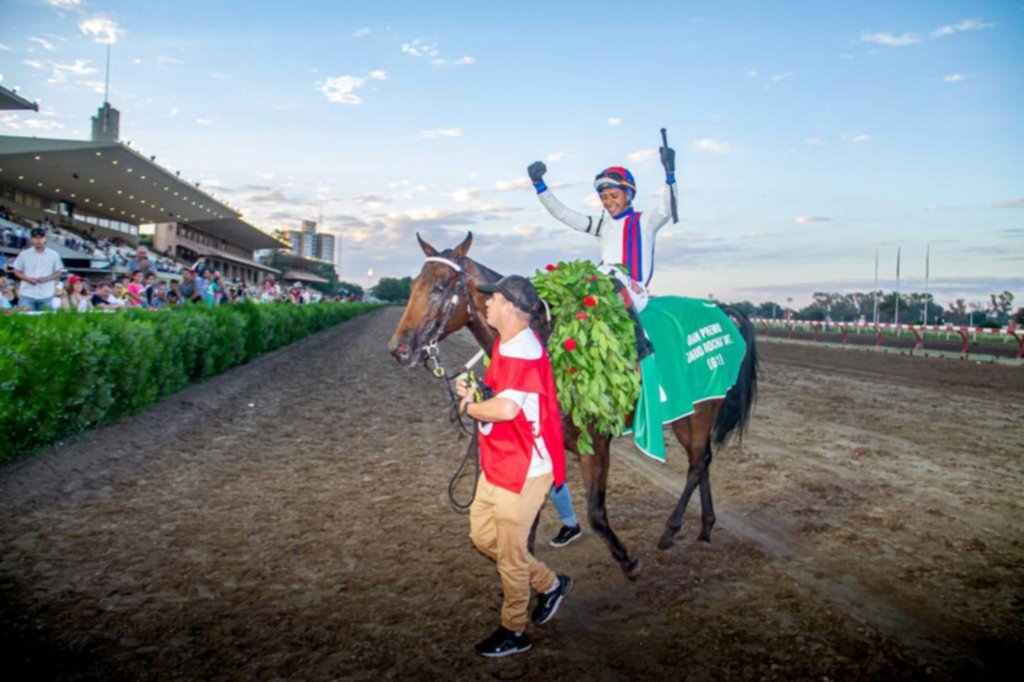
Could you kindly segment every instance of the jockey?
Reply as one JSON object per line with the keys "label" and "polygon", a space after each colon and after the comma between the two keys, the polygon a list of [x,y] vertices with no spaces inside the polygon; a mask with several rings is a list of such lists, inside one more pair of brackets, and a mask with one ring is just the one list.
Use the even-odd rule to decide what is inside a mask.
{"label": "jockey", "polygon": [[[636,182],[628,169],[615,166],[605,169],[596,176],[594,186],[605,210],[597,217],[585,215],[569,209],[556,198],[543,181],[547,168],[543,162],[534,162],[527,169],[542,204],[552,216],[574,229],[601,238],[601,262],[598,268],[615,278],[636,326],[639,360],[654,351],[642,330],[637,313],[645,308],[648,297],[647,288],[653,275],[655,239],[657,233],[672,217],[671,206],[675,190],[675,151],[669,147],[660,147],[660,154],[666,177],[662,203],[646,214],[635,211],[632,205],[636,192]],[[618,264],[628,267],[629,275],[622,272]]]}

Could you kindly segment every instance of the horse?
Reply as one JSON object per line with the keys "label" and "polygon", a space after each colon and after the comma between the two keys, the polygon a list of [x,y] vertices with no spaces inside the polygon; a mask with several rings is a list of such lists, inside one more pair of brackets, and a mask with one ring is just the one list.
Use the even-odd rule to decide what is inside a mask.
{"label": "horse", "polygon": [[[417,235],[417,239],[426,259],[412,285],[408,302],[388,346],[390,353],[404,366],[433,363],[435,371],[440,365],[438,342],[455,332],[466,327],[485,352],[489,353],[498,337],[496,330],[486,323],[485,294],[479,291],[479,284],[496,282],[502,275],[467,257],[474,236],[470,231],[459,245],[440,252]],[[715,518],[709,475],[713,446],[723,445],[733,433],[742,436],[752,411],[757,389],[758,360],[754,326],[742,312],[723,305],[723,309],[737,325],[746,343],[746,351],[736,383],[724,397],[696,403],[694,412],[671,423],[673,433],[688,454],[689,466],[686,482],[678,502],[666,522],[657,546],[664,551],[671,548],[682,525],[683,514],[694,491],[700,489],[701,529],[697,539],[710,544]],[[576,447],[579,431],[568,416],[563,415],[562,422],[566,449],[576,455],[585,482],[588,520],[593,531],[601,537],[627,577],[635,581],[642,572],[642,563],[631,555],[609,524],[606,502],[612,436],[588,428],[593,441],[594,454],[581,456]],[[537,315],[530,325],[545,342],[550,334],[550,322]],[[629,414],[627,424],[633,423]]]}

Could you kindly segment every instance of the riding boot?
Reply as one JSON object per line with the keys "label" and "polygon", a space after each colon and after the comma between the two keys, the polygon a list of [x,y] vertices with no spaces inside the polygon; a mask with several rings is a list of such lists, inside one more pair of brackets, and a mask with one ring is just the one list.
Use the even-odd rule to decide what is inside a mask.
{"label": "riding boot", "polygon": [[638,314],[634,306],[631,301],[627,307],[628,314],[634,323],[635,341],[637,352],[637,362],[640,362],[649,356],[654,354],[655,350],[653,345],[643,328]]}
{"label": "riding boot", "polygon": [[629,292],[621,281],[616,278],[613,278],[616,290],[622,298],[630,318],[634,324],[635,342],[637,353],[637,361],[638,363],[654,353],[654,349],[653,345],[643,329],[639,316]]}

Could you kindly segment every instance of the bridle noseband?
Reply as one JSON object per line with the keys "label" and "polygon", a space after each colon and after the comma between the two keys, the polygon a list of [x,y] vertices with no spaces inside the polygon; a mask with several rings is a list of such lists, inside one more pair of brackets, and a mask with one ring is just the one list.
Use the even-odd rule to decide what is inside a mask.
{"label": "bridle noseband", "polygon": [[477,315],[477,311],[467,283],[463,265],[453,260],[440,256],[429,256],[424,261],[440,263],[452,268],[457,274],[457,279],[454,293],[447,303],[433,334],[424,346],[425,353],[424,366],[438,378],[446,378],[446,372],[441,363],[439,344],[440,339],[444,334],[449,324],[459,308],[460,296],[464,298],[469,321],[472,322]]}

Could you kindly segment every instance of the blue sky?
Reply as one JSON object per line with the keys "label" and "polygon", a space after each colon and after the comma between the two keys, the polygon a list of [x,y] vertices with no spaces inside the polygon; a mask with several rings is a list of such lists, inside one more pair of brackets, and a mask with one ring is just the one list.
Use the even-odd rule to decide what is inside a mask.
{"label": "blue sky", "polygon": [[4,85],[40,102],[42,114],[0,113],[0,133],[84,139],[101,97],[106,44],[112,42],[111,103],[122,111],[122,138],[242,209],[247,219],[269,232],[323,214],[322,226],[342,236],[342,277],[365,284],[369,267],[376,277],[415,274],[422,260],[413,235],[418,231],[438,246],[452,246],[470,229],[477,239],[470,255],[502,272],[527,272],[559,259],[597,257],[597,241],[566,228],[543,212],[524,174],[532,160],[546,159],[549,183],[564,202],[580,210],[597,211],[590,182],[600,168],[625,163],[640,182],[637,209],[654,204],[663,179],[656,152],[662,125],[677,150],[681,223],[664,227],[658,238],[654,292],[737,299],[808,301],[814,291],[870,290],[876,249],[880,250],[882,285],[892,287],[897,246],[903,246],[903,291],[923,287],[925,245],[931,244],[931,288],[941,302],[956,296],[978,301],[1003,288],[1024,297],[1024,2],[814,3],[704,2],[581,3],[113,2],[98,0],[8,0],[0,6],[0,71]]}

